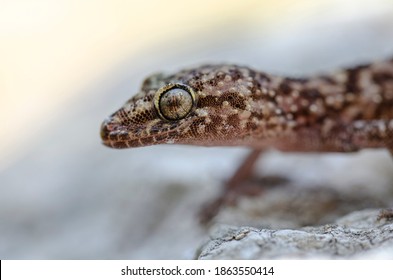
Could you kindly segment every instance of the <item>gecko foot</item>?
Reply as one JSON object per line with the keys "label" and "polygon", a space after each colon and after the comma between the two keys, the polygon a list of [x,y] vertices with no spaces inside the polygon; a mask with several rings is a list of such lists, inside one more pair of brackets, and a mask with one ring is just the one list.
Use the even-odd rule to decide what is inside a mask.
{"label": "gecko foot", "polygon": [[260,178],[250,178],[242,182],[239,182],[235,185],[231,184],[227,184],[220,195],[214,200],[203,206],[203,207],[199,214],[199,219],[201,224],[207,224],[219,213],[220,209],[226,206],[236,206],[238,199],[243,196],[251,197],[255,197],[262,194],[265,191],[271,188],[282,186],[288,183],[290,181],[286,178],[277,176],[267,176]]}
{"label": "gecko foot", "polygon": [[221,195],[215,200],[204,206],[199,216],[201,224],[206,224],[214,218],[222,207],[227,205],[232,206],[236,205],[237,199],[242,196],[256,196],[267,189],[273,187],[286,184],[288,179],[276,176],[270,176],[259,178],[255,178],[253,175],[254,166],[262,152],[262,150],[254,149],[246,156],[242,163],[231,178],[227,182],[225,185]]}

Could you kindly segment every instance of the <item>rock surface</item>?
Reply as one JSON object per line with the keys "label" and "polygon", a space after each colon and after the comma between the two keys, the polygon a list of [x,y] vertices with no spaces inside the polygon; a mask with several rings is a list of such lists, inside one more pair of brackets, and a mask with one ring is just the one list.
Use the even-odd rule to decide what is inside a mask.
{"label": "rock surface", "polygon": [[236,227],[220,226],[216,227],[210,241],[203,246],[198,257],[200,259],[324,259],[341,259],[388,258],[393,259],[393,231],[392,212],[388,210],[364,210],[351,213],[337,220],[333,223],[315,227],[305,227],[297,229],[282,229],[278,230],[266,229],[259,229],[251,227]]}

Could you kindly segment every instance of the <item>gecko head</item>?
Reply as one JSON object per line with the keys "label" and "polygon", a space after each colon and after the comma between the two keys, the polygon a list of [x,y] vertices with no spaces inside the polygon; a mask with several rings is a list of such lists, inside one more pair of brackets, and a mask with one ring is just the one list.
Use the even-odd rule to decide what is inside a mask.
{"label": "gecko head", "polygon": [[252,113],[249,98],[255,85],[249,68],[227,65],[208,65],[197,68],[181,71],[173,75],[166,76],[162,74],[157,74],[148,78],[143,82],[140,92],[130,99],[121,108],[106,119],[101,126],[101,136],[105,145],[116,148],[138,147],[159,144],[191,144],[208,146],[219,145],[235,145],[240,139],[246,128],[251,129],[256,126],[250,122]]}

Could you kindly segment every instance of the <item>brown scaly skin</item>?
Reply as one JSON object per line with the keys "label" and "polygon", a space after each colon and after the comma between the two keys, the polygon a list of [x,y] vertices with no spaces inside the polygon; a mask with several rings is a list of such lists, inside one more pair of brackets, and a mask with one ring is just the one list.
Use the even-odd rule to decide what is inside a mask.
{"label": "brown scaly skin", "polygon": [[[283,151],[324,152],[350,152],[365,148],[387,148],[393,155],[393,60],[346,69],[328,76],[318,76],[307,79],[284,78],[267,74],[245,67],[233,65],[207,65],[192,69],[181,71],[173,75],[165,76],[161,74],[152,76],[145,80],[139,93],[133,97],[121,108],[104,121],[101,128],[101,136],[105,145],[114,148],[138,147],[165,143],[210,146],[248,146],[256,149],[275,148]],[[195,97],[194,105],[185,117],[171,120],[163,119],[154,103],[156,92],[169,84],[181,84],[191,88]],[[180,100],[169,103],[169,111],[181,107]]]}
{"label": "brown scaly skin", "polygon": [[329,75],[312,77],[307,79],[297,79],[274,76],[245,67],[233,65],[206,65],[167,76],[160,74],[149,77],[144,82],[139,93],[133,97],[121,108],[104,121],[101,128],[101,136],[105,145],[114,148],[127,148],[161,144],[186,144],[208,146],[247,146],[254,149],[227,184],[223,195],[202,210],[202,221],[209,221],[217,212],[221,205],[234,200],[241,186],[251,174],[252,168],[260,153],[267,148],[274,148],[283,151],[322,152],[352,152],[364,148],[387,148],[393,156],[393,59],[347,69]]}

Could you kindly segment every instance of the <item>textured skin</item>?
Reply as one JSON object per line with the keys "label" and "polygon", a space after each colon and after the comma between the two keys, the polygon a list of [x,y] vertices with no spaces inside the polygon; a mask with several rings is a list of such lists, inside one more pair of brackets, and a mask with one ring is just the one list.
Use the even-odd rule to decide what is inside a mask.
{"label": "textured skin", "polygon": [[[326,76],[317,76],[305,79],[297,79],[275,76],[237,65],[207,65],[182,71],[168,76],[160,74],[149,77],[144,82],[139,93],[126,102],[124,106],[104,121],[101,128],[101,136],[105,145],[114,148],[138,147],[159,144],[187,144],[209,146],[247,146],[256,149],[275,148],[283,151],[324,152],[350,152],[365,148],[387,148],[393,156],[393,59],[342,70]],[[180,120],[167,120],[162,118],[154,104],[155,94],[164,86],[178,83],[188,86],[195,94],[195,103],[188,115]]]}

